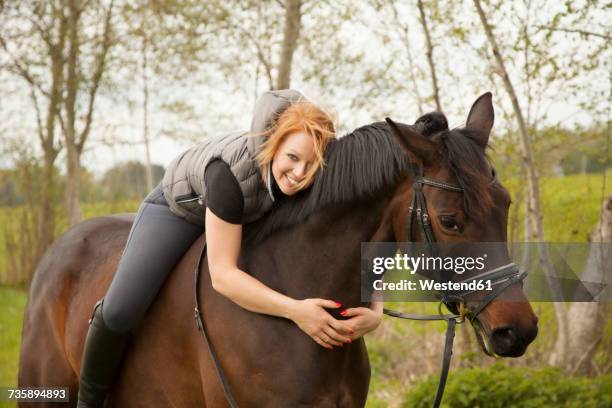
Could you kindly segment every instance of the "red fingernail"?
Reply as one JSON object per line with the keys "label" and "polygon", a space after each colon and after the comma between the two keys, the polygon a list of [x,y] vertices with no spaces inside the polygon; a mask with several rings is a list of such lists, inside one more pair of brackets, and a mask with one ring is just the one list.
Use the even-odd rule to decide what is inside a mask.
{"label": "red fingernail", "polygon": [[336,307],[340,307],[342,304],[340,302],[336,301],[335,300],[336,306]]}
{"label": "red fingernail", "polygon": [[343,316],[346,315],[347,311],[345,310],[343,310],[339,313]]}

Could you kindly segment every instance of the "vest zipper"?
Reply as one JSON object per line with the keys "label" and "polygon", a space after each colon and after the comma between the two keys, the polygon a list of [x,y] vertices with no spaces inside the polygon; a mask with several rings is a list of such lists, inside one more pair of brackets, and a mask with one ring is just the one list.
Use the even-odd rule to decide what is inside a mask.
{"label": "vest zipper", "polygon": [[204,196],[200,195],[198,197],[177,201],[174,203],[178,204],[191,202],[196,201],[201,205],[203,205],[203,197]]}

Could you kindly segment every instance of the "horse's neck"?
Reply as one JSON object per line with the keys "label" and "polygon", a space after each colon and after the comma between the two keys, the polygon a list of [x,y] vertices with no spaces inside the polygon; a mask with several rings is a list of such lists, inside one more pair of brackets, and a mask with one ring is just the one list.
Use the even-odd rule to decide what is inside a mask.
{"label": "horse's neck", "polygon": [[290,296],[298,298],[312,297],[343,298],[358,304],[361,284],[360,271],[361,263],[360,258],[361,242],[371,240],[381,224],[382,216],[389,201],[387,194],[329,207],[313,215],[304,223],[291,229],[277,233],[261,245],[247,260],[249,271],[264,282]]}

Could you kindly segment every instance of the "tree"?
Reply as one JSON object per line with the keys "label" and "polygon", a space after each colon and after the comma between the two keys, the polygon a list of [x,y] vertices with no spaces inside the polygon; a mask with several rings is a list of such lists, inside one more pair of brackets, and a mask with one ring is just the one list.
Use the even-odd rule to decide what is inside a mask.
{"label": "tree", "polygon": [[283,38],[276,85],[276,89],[285,89],[290,88],[291,71],[293,58],[298,43],[297,41],[300,35],[301,21],[301,12],[302,0],[286,0],[284,5],[285,13],[284,33]]}
{"label": "tree", "polygon": [[[473,0],[482,24],[484,32],[494,57],[499,75],[501,76],[504,87],[510,98],[519,130],[519,140],[523,165],[527,174],[527,187],[528,191],[527,202],[526,229],[533,229],[534,235],[537,241],[537,245],[540,261],[546,273],[551,290],[555,293],[561,293],[558,282],[554,278],[554,266],[552,265],[545,240],[542,219],[541,203],[538,172],[533,158],[531,137],[513,85],[505,65],[503,56],[480,0]],[[558,333],[557,348],[551,358],[551,363],[557,363],[565,357],[567,349],[569,333],[563,304],[555,301],[554,306],[558,324]]]}
{"label": "tree", "polygon": [[54,208],[55,202],[53,194],[56,187],[54,164],[63,144],[57,138],[58,125],[57,120],[62,100],[65,66],[64,51],[67,40],[68,28],[68,18],[56,2],[47,3],[29,2],[11,2],[3,7],[0,11],[0,45],[4,51],[7,61],[3,68],[26,83],[29,89],[30,102],[34,112],[38,139],[43,154],[41,193],[40,199],[36,204],[39,222],[35,252],[35,260],[39,259],[53,240],[56,216]]}
{"label": "tree", "polygon": [[[595,373],[593,358],[598,346],[601,342],[610,308],[609,303],[600,295],[594,302],[581,302],[573,303],[568,310],[569,332],[567,348],[567,354],[563,360],[563,367],[570,375],[579,374],[585,375]],[[612,241],[612,194],[603,201],[599,220],[592,232],[590,238],[590,250],[585,269],[581,276],[581,281],[610,284],[608,276],[612,268],[612,252],[609,245]]]}
{"label": "tree", "polygon": [[[411,86],[411,91],[414,96],[416,104],[418,108],[418,116],[424,115],[424,102],[419,89],[418,83],[418,79],[420,72],[413,55],[413,41],[410,29],[411,24],[400,13],[395,0],[374,0],[373,3],[375,9],[379,12],[386,8],[390,9],[392,22],[392,29],[395,30],[406,53],[407,73]],[[376,33],[381,37],[386,38],[387,34],[385,29],[382,33]]]}
{"label": "tree", "polygon": [[66,199],[68,211],[69,224],[74,225],[82,220],[82,213],[79,200],[80,190],[81,155],[90,133],[94,113],[95,101],[106,67],[108,53],[114,42],[112,34],[113,0],[106,7],[103,1],[84,2],[79,0],[63,0],[61,6],[67,18],[67,42],[64,57],[66,61],[65,80],[65,92],[58,117],[61,123],[66,149]]}

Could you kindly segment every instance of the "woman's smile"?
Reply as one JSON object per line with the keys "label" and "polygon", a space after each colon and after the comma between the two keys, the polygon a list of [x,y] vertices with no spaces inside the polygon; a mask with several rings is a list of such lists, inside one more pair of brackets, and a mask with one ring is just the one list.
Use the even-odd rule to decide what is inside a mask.
{"label": "woman's smile", "polygon": [[288,195],[292,195],[304,188],[303,182],[309,170],[315,161],[316,157],[314,150],[314,143],[312,137],[305,132],[297,132],[289,135],[286,138],[280,145],[272,161],[272,174],[283,194]]}
{"label": "woman's smile", "polygon": [[298,184],[298,181],[292,178],[291,178],[287,173],[286,178],[289,180],[290,184],[294,186]]}

